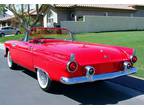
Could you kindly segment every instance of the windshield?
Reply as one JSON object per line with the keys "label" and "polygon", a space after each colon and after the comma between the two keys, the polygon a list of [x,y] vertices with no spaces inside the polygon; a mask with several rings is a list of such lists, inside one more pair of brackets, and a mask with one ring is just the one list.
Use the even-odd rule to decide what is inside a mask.
{"label": "windshield", "polygon": [[73,37],[70,31],[64,28],[46,28],[40,27],[42,28],[36,27],[34,28],[32,28],[31,31],[29,35],[29,40],[38,39],[51,39],[66,40],[73,40]]}

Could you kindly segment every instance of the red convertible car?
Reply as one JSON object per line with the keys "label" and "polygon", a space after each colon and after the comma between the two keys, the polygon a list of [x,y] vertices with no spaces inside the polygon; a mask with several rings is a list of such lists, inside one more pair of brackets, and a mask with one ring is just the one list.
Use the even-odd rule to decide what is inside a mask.
{"label": "red convertible car", "polygon": [[37,28],[32,28],[30,33],[21,40],[13,40],[5,42],[5,57],[7,57],[7,61],[9,68],[14,69],[18,65],[19,65],[32,71],[37,73],[37,79],[40,86],[43,90],[49,91],[53,81],[58,81],[64,84],[75,84],[79,83],[92,82],[94,81],[110,79],[118,77],[135,73],[138,70],[134,66],[134,64],[137,60],[134,49],[133,48],[129,48],[117,46],[113,46],[101,44],[97,44],[85,42],[81,42],[75,41],[75,37],[67,29],[63,28],[45,28],[39,27]]}

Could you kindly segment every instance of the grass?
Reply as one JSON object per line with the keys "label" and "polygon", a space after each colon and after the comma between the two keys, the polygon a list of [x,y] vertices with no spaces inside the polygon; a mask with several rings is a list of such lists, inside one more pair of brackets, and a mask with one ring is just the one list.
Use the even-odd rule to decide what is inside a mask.
{"label": "grass", "polygon": [[5,41],[12,40],[20,40],[24,37],[23,34],[19,34],[19,35],[12,36],[0,37],[0,43],[4,43]]}
{"label": "grass", "polygon": [[[126,32],[111,32],[95,33],[84,33],[78,34],[76,35],[76,39],[79,41],[84,41],[96,43],[108,44],[113,45],[124,46],[128,47],[135,48],[136,52],[136,54],[138,57],[138,62],[134,65],[138,68],[138,72],[135,74],[134,75],[141,77],[143,77],[144,79],[144,31],[130,31]],[[22,35],[15,35],[17,36],[4,37],[0,38],[0,43],[2,43],[6,41],[7,40],[19,40],[24,36]]]}

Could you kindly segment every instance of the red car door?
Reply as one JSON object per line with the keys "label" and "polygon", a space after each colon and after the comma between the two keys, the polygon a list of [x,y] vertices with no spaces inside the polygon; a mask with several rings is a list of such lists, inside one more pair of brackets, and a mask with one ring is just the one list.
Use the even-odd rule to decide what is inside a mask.
{"label": "red car door", "polygon": [[33,44],[28,42],[18,41],[20,42],[16,43],[15,48],[15,52],[17,53],[15,53],[17,56],[16,55],[17,59],[16,57],[16,62],[20,65],[28,69],[33,70],[33,51],[32,53]]}

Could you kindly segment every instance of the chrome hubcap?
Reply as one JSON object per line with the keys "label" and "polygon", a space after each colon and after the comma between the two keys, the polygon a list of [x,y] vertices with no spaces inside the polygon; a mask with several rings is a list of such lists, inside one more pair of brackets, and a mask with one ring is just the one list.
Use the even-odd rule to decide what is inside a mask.
{"label": "chrome hubcap", "polygon": [[46,88],[48,83],[48,75],[44,72],[42,70],[38,69],[37,72],[37,76],[39,84],[41,87],[42,88]]}
{"label": "chrome hubcap", "polygon": [[9,52],[8,51],[7,62],[9,67],[12,67],[12,60]]}

